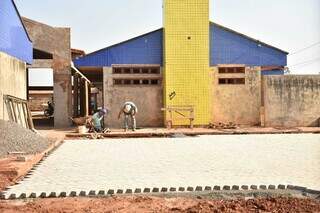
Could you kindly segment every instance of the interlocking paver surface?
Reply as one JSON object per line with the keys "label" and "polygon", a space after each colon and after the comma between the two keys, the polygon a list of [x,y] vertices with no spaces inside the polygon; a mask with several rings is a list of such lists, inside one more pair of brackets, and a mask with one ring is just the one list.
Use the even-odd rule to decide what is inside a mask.
{"label": "interlocking paver surface", "polygon": [[28,179],[23,180],[21,184],[12,187],[7,193],[21,193],[62,192],[116,189],[164,187],[229,185],[254,184],[290,184],[299,185],[316,189],[320,189],[320,135],[310,134],[302,134],[298,135],[256,135],[208,136],[177,138],[114,139],[94,141],[67,141],[45,160]]}

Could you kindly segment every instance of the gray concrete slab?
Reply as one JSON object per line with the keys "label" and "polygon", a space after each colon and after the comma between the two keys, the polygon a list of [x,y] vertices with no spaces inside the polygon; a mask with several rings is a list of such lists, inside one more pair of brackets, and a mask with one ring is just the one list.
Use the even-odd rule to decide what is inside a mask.
{"label": "gray concrete slab", "polygon": [[236,185],[271,185],[286,184],[299,185],[314,189],[320,190],[320,135],[312,134],[293,135],[246,135],[208,136],[176,138],[117,139],[82,141],[67,141],[37,167],[29,178],[24,180],[7,191],[6,195],[14,193],[18,196],[23,192],[28,196],[32,193],[39,195],[44,192],[49,195],[53,191],[57,196],[62,192],[69,194],[73,191],[78,193],[82,191],[88,193],[93,190],[97,192],[111,189],[116,190],[136,189],[172,187],[179,189],[179,187],[213,186]]}

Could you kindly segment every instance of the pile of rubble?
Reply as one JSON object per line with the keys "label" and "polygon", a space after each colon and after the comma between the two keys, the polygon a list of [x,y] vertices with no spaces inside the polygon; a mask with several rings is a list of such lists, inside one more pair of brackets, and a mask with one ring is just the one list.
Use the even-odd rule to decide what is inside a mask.
{"label": "pile of rubble", "polygon": [[6,157],[9,153],[16,152],[20,152],[24,154],[33,154],[41,152],[47,149],[53,141],[48,140],[50,139],[45,138],[40,135],[17,124],[9,121],[0,120],[0,158]]}
{"label": "pile of rubble", "polygon": [[227,123],[223,123],[219,122],[221,123],[210,123],[209,126],[210,129],[237,129],[238,127],[235,123],[231,122]]}

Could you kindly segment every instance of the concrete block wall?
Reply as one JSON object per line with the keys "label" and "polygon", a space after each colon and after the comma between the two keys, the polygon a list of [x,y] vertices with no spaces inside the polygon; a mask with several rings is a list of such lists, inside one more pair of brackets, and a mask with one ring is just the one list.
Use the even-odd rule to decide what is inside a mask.
{"label": "concrete block wall", "polygon": [[0,52],[0,119],[8,120],[8,116],[5,104],[3,100],[3,95],[11,95],[22,99],[26,99],[27,94],[26,87],[26,80],[27,82],[26,73],[26,63],[5,53]]}
{"label": "concrete block wall", "polygon": [[314,127],[319,126],[320,112],[320,75],[285,75],[283,76],[264,76],[264,112],[265,126],[270,127]]}
{"label": "concrete block wall", "polygon": [[[110,128],[123,128],[124,119],[123,115],[119,121],[117,117],[121,108],[126,101],[132,101],[137,105],[138,109],[138,113],[136,117],[137,121],[137,127],[162,127],[164,123],[163,118],[163,112],[160,110],[163,106],[163,84],[155,85],[114,85],[113,79],[116,75],[112,73],[112,67],[104,67],[103,72],[103,78],[104,107],[110,108],[110,112],[105,118],[105,125]],[[155,77],[163,78],[161,73],[159,74],[155,74]],[[139,78],[139,74],[133,74],[138,78]],[[133,75],[127,74],[131,77]]]}
{"label": "concrete block wall", "polygon": [[[212,67],[211,69],[212,81],[211,85],[212,95],[212,110],[211,121],[214,123],[227,123],[232,122],[239,125],[247,125],[252,126],[260,124],[260,117],[261,95],[261,72],[260,67],[245,67],[245,73],[233,74],[218,74],[218,67]],[[219,84],[219,78],[245,78],[245,84]]]}

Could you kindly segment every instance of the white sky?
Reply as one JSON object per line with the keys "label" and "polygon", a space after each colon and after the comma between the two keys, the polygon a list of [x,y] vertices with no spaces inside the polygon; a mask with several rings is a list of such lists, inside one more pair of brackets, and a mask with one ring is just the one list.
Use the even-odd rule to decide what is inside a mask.
{"label": "white sky", "polygon": [[[162,27],[162,0],[50,0],[15,0],[21,15],[55,26],[71,27],[72,31],[72,47],[76,48],[83,49],[88,53]],[[320,0],[210,0],[211,5],[210,12],[210,19],[213,21],[289,52],[295,52],[320,41]],[[320,73],[320,43],[307,50],[288,57],[288,64],[293,74],[316,74]],[[311,61],[302,65],[292,66],[307,61]]]}

